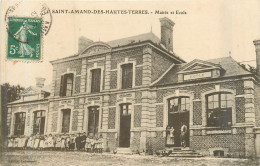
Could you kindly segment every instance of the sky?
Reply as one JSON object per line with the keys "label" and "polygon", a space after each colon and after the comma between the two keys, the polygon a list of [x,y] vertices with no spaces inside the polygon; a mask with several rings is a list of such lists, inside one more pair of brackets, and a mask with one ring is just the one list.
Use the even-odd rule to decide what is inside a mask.
{"label": "sky", "polygon": [[[6,24],[3,18],[7,8],[15,2],[2,1],[1,8],[1,83],[8,82],[13,85],[19,84],[25,87],[35,85],[35,77],[42,77],[46,78],[46,84],[50,84],[52,76],[52,66],[49,61],[73,55],[77,53],[78,45],[78,37],[84,36],[94,41],[108,41],[136,35],[152,31],[157,36],[160,38],[160,25],[159,18],[164,17],[168,17],[175,23],[173,33],[173,42],[174,52],[180,57],[188,62],[197,59],[205,60],[222,57],[231,56],[239,62],[255,60],[255,50],[253,40],[260,38],[260,0],[250,0],[246,1],[240,0],[232,0],[228,1],[220,0],[176,0],[178,1],[126,2],[89,2],[79,1],[75,2],[69,1],[58,2],[50,1],[45,2],[51,11],[64,9],[70,10],[74,9],[91,10],[147,10],[154,13],[146,14],[116,15],[80,14],[58,14],[52,13],[52,25],[48,34],[43,39],[43,61],[40,63],[5,61],[7,42],[7,37]],[[33,4],[23,1],[22,7],[23,11],[29,11]],[[155,10],[167,11],[168,14],[154,14]],[[172,11],[176,12],[177,10],[181,12],[185,10],[186,14],[169,14]],[[254,61],[249,65],[256,65]]]}

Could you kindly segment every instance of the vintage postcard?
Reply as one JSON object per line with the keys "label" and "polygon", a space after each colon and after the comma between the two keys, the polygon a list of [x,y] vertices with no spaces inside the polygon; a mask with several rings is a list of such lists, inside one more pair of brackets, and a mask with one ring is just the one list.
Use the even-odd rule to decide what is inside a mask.
{"label": "vintage postcard", "polygon": [[239,0],[220,0],[132,1],[35,1],[21,0],[13,1],[1,0],[1,50],[1,78],[1,143],[0,164],[5,165],[152,165],[194,165],[205,166],[220,165],[259,166],[260,159],[260,0],[247,1]]}

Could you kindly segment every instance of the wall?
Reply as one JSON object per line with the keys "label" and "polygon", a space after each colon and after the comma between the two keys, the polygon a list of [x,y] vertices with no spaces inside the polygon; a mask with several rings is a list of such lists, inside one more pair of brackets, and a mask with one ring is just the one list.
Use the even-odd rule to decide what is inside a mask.
{"label": "wall", "polygon": [[152,76],[151,80],[152,82],[156,80],[173,64],[173,61],[165,55],[163,55],[160,53],[155,49],[153,49],[151,62],[152,66],[151,71]]}
{"label": "wall", "polygon": [[[179,97],[183,94],[188,94],[192,97],[191,101],[190,120],[190,148],[197,150],[206,155],[209,155],[211,150],[215,148],[227,148],[228,150],[227,154],[238,157],[245,156],[249,157],[254,155],[254,148],[253,146],[254,142],[252,136],[251,127],[243,127],[244,124],[252,124],[250,115],[246,109],[246,105],[250,105],[252,102],[250,94],[249,96],[244,94],[245,85],[243,80],[239,80],[235,81],[231,80],[232,81],[223,81],[218,83],[196,84],[185,85],[174,88],[169,88],[159,89],[155,91],[156,95],[154,108],[152,109],[156,115],[150,120],[156,121],[155,125],[153,126],[151,130],[156,130],[160,129],[164,131],[166,127],[167,123],[167,109],[166,98],[173,95],[180,94]],[[236,110],[232,115],[236,122],[233,126],[237,126],[229,131],[213,130],[209,128],[205,128],[205,120],[203,111],[205,106],[205,100],[203,94],[210,92],[214,92],[216,84],[220,86],[220,90],[227,89],[234,92],[234,109]],[[165,140],[165,134],[158,134],[159,130],[156,135]],[[162,145],[158,148],[162,148]]]}
{"label": "wall", "polygon": [[[22,104],[10,105],[8,106],[7,123],[8,131],[9,135],[13,135],[14,133],[14,127],[15,121],[14,114],[20,112],[24,112],[26,113],[25,126],[24,135],[29,136],[32,134],[33,134],[33,122],[34,116],[33,112],[36,111],[41,110],[45,110],[45,112],[47,116],[48,108],[48,102],[43,102],[39,103],[35,102],[36,103],[31,104],[33,103]],[[45,132],[46,134],[47,124],[47,118],[49,117],[46,117],[45,126]]]}

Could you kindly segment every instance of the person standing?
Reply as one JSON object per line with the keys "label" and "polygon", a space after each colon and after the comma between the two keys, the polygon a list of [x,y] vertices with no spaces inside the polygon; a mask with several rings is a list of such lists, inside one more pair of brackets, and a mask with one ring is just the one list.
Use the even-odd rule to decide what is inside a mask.
{"label": "person standing", "polygon": [[86,133],[85,131],[83,134],[83,136],[82,134],[80,141],[81,139],[80,150],[85,150],[86,138],[87,138]]}
{"label": "person standing", "polygon": [[184,123],[181,127],[181,133],[180,137],[181,141],[181,146],[185,148],[186,146],[186,140],[187,130],[188,130],[186,125]]}
{"label": "person standing", "polygon": [[78,135],[75,140],[77,151],[80,151],[81,138],[81,134],[79,132]]}

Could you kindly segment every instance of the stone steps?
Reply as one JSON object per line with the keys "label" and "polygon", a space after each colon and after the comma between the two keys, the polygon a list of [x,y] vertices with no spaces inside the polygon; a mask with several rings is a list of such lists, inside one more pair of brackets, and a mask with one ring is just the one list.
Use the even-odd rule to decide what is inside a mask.
{"label": "stone steps", "polygon": [[128,154],[133,154],[130,148],[117,148],[117,154],[125,154],[130,155]]}
{"label": "stone steps", "polygon": [[165,151],[165,153],[170,153],[168,152],[173,151],[168,155],[166,156],[170,157],[195,157],[193,158],[199,157],[203,157],[203,156],[194,150],[191,149],[187,147],[185,148],[177,147],[173,147],[175,148],[167,148]]}

